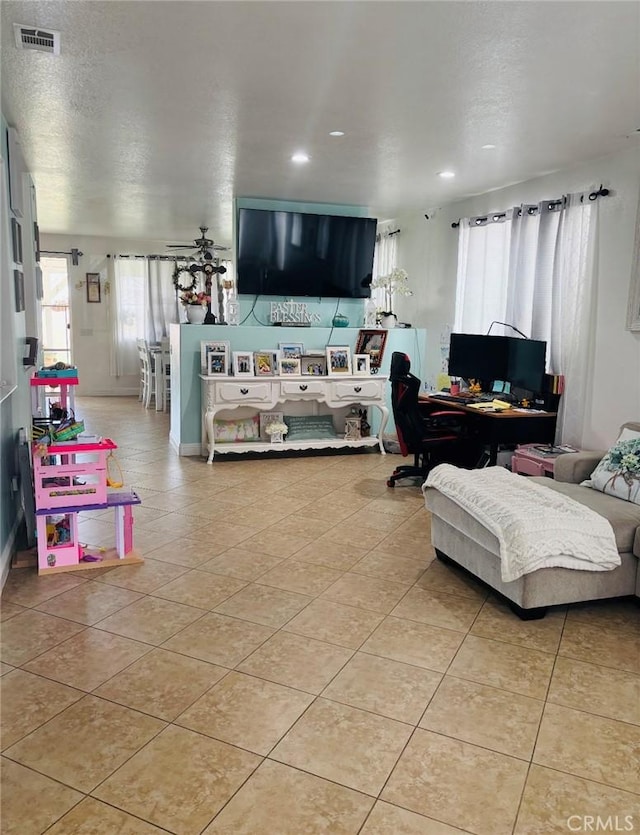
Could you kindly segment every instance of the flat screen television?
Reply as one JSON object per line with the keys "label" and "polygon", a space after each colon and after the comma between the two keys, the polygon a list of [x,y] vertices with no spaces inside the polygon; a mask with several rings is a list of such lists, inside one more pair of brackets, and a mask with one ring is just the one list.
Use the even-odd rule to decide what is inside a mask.
{"label": "flat screen television", "polygon": [[370,297],[377,220],[370,218],[324,215],[244,208],[239,210],[237,229],[237,287],[239,293],[264,295],[363,298]]}

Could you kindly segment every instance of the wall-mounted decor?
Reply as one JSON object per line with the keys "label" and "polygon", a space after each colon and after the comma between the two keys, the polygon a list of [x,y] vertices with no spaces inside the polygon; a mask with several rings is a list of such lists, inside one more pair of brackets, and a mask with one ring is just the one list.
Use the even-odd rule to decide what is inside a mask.
{"label": "wall-mounted decor", "polygon": [[9,126],[7,132],[7,138],[9,161],[9,191],[10,207],[14,214],[20,217],[24,216],[23,176],[24,172],[24,162],[20,144],[19,135],[14,127]]}
{"label": "wall-mounted decor", "polygon": [[627,329],[634,332],[640,332],[640,198],[636,218],[636,228],[634,250],[632,260],[632,268],[630,284],[629,298],[627,320]]}
{"label": "wall-mounted decor", "polygon": [[35,269],[35,287],[36,299],[40,301],[44,298],[43,277],[42,270],[39,264],[36,264]]}
{"label": "wall-mounted decor", "polygon": [[15,309],[17,313],[25,310],[24,276],[21,270],[14,270]]}
{"label": "wall-mounted decor", "polygon": [[21,226],[18,220],[11,218],[12,240],[12,254],[14,263],[22,264],[23,259]]}
{"label": "wall-mounted decor", "polygon": [[101,303],[100,273],[98,273],[86,273],[86,299],[88,303]]}
{"label": "wall-mounted decor", "polygon": [[36,264],[40,262],[40,246],[39,227],[37,222],[33,222],[34,240],[34,252]]}

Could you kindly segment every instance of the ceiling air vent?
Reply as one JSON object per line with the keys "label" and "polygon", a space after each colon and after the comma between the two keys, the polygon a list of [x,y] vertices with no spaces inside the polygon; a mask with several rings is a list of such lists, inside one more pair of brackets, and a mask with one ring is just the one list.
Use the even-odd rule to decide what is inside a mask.
{"label": "ceiling air vent", "polygon": [[60,54],[60,31],[37,29],[26,25],[18,24],[14,24],[14,28],[16,45],[19,49],[34,50],[48,53],[56,55]]}

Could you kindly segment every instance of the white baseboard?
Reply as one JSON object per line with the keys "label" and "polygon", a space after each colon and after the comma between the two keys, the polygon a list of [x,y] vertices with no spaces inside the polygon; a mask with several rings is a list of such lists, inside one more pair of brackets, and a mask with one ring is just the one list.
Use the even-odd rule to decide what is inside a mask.
{"label": "white baseboard", "polygon": [[176,444],[173,439],[170,439],[171,444],[180,456],[186,456],[191,457],[195,456],[203,458],[204,454],[200,443],[180,444]]}
{"label": "white baseboard", "polygon": [[0,591],[4,586],[9,572],[14,551],[14,546],[17,533],[24,514],[22,507],[20,507],[7,541],[0,557]]}

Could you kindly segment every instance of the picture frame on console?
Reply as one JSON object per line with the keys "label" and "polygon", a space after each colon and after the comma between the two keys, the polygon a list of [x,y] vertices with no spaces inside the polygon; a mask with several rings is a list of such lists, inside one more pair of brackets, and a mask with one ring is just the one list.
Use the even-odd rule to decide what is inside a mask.
{"label": "picture frame on console", "polygon": [[364,354],[353,354],[353,376],[367,376],[371,375],[370,364],[371,359],[370,354],[362,353]]}
{"label": "picture frame on console", "polygon": [[230,348],[230,341],[218,340],[216,341],[200,341],[201,357],[201,369],[202,373],[208,373],[208,355],[211,353],[222,353],[226,354],[226,363],[227,369],[229,368]]}
{"label": "picture frame on console", "polygon": [[263,377],[266,376],[275,376],[277,369],[277,352],[271,351],[259,351],[254,353],[255,376]]}
{"label": "picture frame on console", "polygon": [[270,424],[275,422],[280,423],[284,423],[284,413],[280,411],[273,411],[271,412],[260,412],[259,415],[260,436],[261,440],[269,441],[269,437],[266,432],[266,429]]}
{"label": "picture frame on console", "polygon": [[325,376],[327,372],[327,362],[326,355],[306,354],[301,356],[300,360],[301,366],[301,376]]}
{"label": "picture frame on console", "polygon": [[301,368],[300,357],[280,357],[278,360],[278,374],[281,376],[301,376]]}
{"label": "picture frame on console", "polygon": [[218,352],[210,351],[207,356],[207,376],[228,376],[229,372],[228,361],[228,354],[224,352]]}
{"label": "picture frame on console", "polygon": [[329,376],[350,376],[352,371],[351,362],[351,354],[349,346],[327,346],[326,350],[327,360],[327,372]]}
{"label": "picture frame on console", "polygon": [[383,329],[361,329],[358,334],[354,354],[368,354],[370,358],[370,373],[376,373],[380,368],[384,354],[388,331]]}
{"label": "picture frame on console", "polygon": [[281,358],[300,358],[304,353],[304,345],[301,343],[291,343],[279,342],[278,346]]}
{"label": "picture frame on console", "polygon": [[253,352],[235,351],[233,353],[233,362],[232,364],[234,376],[243,377],[254,377],[253,359],[254,361]]}

